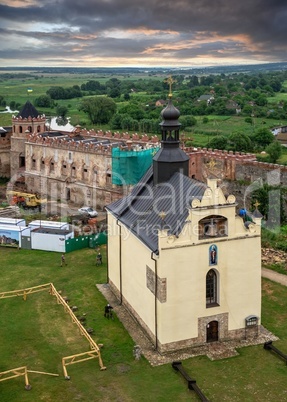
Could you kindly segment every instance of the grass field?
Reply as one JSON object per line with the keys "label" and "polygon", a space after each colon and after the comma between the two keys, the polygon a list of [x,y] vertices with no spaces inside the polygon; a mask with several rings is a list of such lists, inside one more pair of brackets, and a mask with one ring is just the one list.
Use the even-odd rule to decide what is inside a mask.
{"label": "grass field", "polygon": [[[150,77],[144,74],[142,76],[138,75],[132,76],[124,75],[120,76],[116,75],[92,74],[67,74],[69,73],[48,74],[36,73],[31,71],[27,77],[23,77],[17,74],[12,78],[2,75],[0,81],[0,96],[3,96],[8,106],[12,100],[22,105],[29,99],[33,104],[37,97],[46,94],[46,91],[52,86],[70,87],[83,84],[90,80],[96,80],[103,83],[112,78],[117,78],[123,80],[128,80],[132,79],[137,80],[142,78],[147,79],[164,79],[164,76]],[[194,138],[194,146],[206,146],[213,136],[220,135],[227,135],[234,132],[242,132],[250,134],[260,127],[271,127],[287,124],[287,119],[278,121],[273,119],[254,118],[252,125],[245,122],[245,117],[237,116],[217,116],[211,115],[207,124],[202,122],[203,116],[197,116],[197,125],[193,127],[191,132],[186,132],[185,136]],[[111,129],[109,125],[98,127],[93,127],[89,121],[88,116],[83,112],[78,110],[82,98],[73,98],[75,99],[59,100],[55,103],[68,107],[68,116],[71,117],[71,124],[75,125],[80,124],[82,127],[91,128]],[[152,95],[142,92],[138,92],[130,95],[135,99],[144,104],[152,98],[156,97],[156,94]],[[11,125],[11,115],[6,113],[0,113],[0,126],[4,126]],[[52,109],[38,108],[40,112],[47,115],[45,116],[56,115],[56,107]],[[281,93],[270,99],[270,102],[277,102],[282,99],[286,99],[287,94]],[[34,92],[28,93],[26,88],[32,88]]]}
{"label": "grass field", "polygon": [[[23,288],[51,282],[70,299],[69,304],[79,306],[78,315],[86,314],[87,326],[94,329],[93,337],[97,343],[104,343],[101,353],[107,371],[100,371],[98,361],[92,360],[68,366],[68,372],[71,377],[70,381],[65,380],[62,372],[61,358],[68,355],[88,351],[88,343],[79,334],[77,328],[55,299],[45,292],[28,295],[26,302],[20,297],[0,300],[1,305],[0,350],[0,371],[27,365],[29,370],[41,371],[60,374],[59,378],[29,373],[29,379],[33,389],[25,391],[23,377],[6,381],[0,383],[1,402],[56,401],[66,402],[77,401],[128,401],[139,402],[195,401],[199,400],[193,392],[188,390],[186,382],[172,368],[170,364],[153,367],[142,357],[140,361],[134,360],[132,351],[134,343],[118,319],[111,321],[103,318],[103,311],[106,301],[95,285],[106,282],[105,253],[103,248],[104,263],[103,267],[96,267],[95,260],[96,252],[91,249],[80,250],[66,255],[68,266],[60,268],[60,254],[40,251],[16,250],[0,248],[1,268],[0,292]],[[286,378],[286,364],[271,353],[266,351],[260,346],[241,348],[237,357],[212,362],[206,357],[191,358],[182,363],[191,376],[195,378],[209,400],[216,402],[226,401],[251,402],[283,402],[287,399]],[[265,327],[281,338],[275,345],[287,353],[287,305],[286,288],[264,279],[263,284],[263,306],[262,321]]]}

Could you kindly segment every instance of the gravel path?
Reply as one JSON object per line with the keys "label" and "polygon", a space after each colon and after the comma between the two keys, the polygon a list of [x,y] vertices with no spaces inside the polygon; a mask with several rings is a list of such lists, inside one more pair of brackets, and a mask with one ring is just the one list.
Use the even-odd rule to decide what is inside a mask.
{"label": "gravel path", "polygon": [[273,281],[281,284],[285,286],[287,286],[287,275],[281,274],[269,269],[263,268],[262,269],[262,277],[269,279]]}

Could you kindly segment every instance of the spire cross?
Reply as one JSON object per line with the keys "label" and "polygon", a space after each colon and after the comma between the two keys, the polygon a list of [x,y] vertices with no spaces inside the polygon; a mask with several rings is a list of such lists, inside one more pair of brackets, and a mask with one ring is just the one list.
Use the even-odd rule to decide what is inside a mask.
{"label": "spire cross", "polygon": [[177,81],[173,79],[171,75],[170,77],[165,80],[165,83],[166,81],[169,85],[169,97],[172,97],[172,84],[176,82]]}
{"label": "spire cross", "polygon": [[256,202],[254,204],[255,208],[257,209],[260,204],[257,199]]}

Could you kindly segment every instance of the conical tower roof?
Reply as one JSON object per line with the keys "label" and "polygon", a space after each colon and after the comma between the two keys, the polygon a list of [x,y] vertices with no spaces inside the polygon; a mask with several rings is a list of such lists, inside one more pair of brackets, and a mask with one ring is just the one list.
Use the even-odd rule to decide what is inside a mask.
{"label": "conical tower roof", "polygon": [[39,113],[35,107],[34,107],[30,101],[27,101],[19,113],[18,113],[17,117],[27,118],[32,117],[30,118],[35,118],[39,117]]}

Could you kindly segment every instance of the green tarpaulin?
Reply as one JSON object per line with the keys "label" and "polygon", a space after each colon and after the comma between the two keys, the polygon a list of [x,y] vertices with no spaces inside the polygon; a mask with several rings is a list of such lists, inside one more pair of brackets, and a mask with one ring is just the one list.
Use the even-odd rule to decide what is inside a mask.
{"label": "green tarpaulin", "polygon": [[112,184],[119,185],[133,185],[139,182],[142,177],[146,172],[152,163],[152,159],[156,152],[158,151],[159,147],[149,149],[131,150],[122,150],[119,148],[112,148]]}

